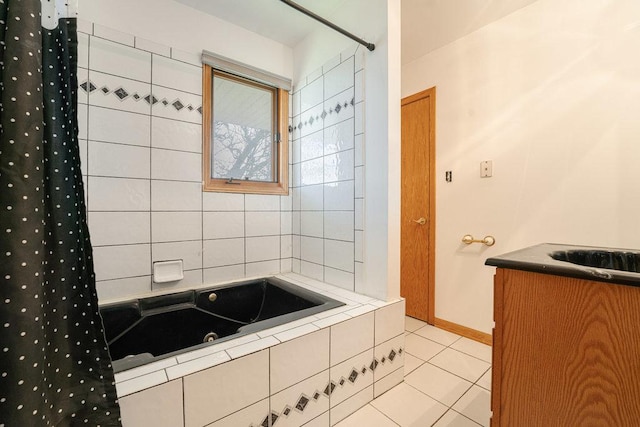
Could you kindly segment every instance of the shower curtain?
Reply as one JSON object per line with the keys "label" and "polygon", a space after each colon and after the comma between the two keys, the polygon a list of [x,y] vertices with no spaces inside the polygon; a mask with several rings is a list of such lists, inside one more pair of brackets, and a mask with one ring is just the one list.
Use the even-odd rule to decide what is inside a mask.
{"label": "shower curtain", "polygon": [[77,108],[77,65],[76,0],[0,0],[0,358],[0,426],[118,426],[120,417],[111,363],[98,310],[91,247],[87,225],[83,185],[79,158]]}

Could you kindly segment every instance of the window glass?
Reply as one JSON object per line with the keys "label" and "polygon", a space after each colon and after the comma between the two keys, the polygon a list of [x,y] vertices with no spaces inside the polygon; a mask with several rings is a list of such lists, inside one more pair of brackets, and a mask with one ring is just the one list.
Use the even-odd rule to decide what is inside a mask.
{"label": "window glass", "polygon": [[204,63],[203,73],[203,191],[262,194],[288,194],[288,110],[289,94],[286,90],[217,70]]}
{"label": "window glass", "polygon": [[277,168],[277,151],[275,147],[275,118],[277,93],[275,89],[220,73],[214,71],[213,82],[213,93],[211,177],[217,179],[268,182],[274,182],[277,178],[274,172]]}

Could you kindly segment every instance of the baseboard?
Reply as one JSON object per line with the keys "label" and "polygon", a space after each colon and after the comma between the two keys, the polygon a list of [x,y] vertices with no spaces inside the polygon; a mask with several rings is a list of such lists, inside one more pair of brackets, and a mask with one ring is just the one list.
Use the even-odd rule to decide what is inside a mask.
{"label": "baseboard", "polygon": [[466,327],[461,325],[438,318],[434,318],[433,325],[439,328],[447,331],[452,332],[465,337],[484,344],[492,346],[492,335]]}

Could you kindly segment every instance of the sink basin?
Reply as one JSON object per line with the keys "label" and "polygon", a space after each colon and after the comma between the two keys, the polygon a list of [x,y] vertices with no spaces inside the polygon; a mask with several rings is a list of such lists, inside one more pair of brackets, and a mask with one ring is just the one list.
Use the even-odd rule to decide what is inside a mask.
{"label": "sink basin", "polygon": [[622,271],[640,273],[640,252],[634,252],[607,250],[565,250],[551,252],[549,256],[555,260],[567,262],[583,266]]}

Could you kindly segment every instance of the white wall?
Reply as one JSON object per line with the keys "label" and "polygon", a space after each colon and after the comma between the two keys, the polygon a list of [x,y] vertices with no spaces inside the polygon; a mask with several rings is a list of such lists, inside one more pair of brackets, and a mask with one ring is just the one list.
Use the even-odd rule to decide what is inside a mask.
{"label": "white wall", "polygon": [[[365,82],[365,131],[366,137],[365,146],[364,233],[365,244],[363,286],[356,291],[380,298],[394,298],[399,296],[399,205],[400,159],[399,147],[400,125],[399,115],[400,92],[400,0],[352,0],[344,4],[335,16],[329,17],[332,21],[358,36],[376,45],[374,52],[365,52],[366,73]],[[294,48],[294,83],[314,71],[351,44],[351,40],[329,29],[322,29],[313,33]]]}
{"label": "white wall", "polygon": [[210,15],[171,0],[79,0],[79,18],[165,45],[190,52],[199,53],[205,49],[236,60],[287,77],[292,76],[292,49],[282,44]]}
{"label": "white wall", "polygon": [[[632,0],[571,1],[540,0],[525,8],[404,66],[402,72],[402,95],[406,96],[433,86],[437,86],[436,135],[436,192],[437,214],[436,259],[436,316],[457,323],[489,333],[492,327],[492,278],[494,269],[483,265],[485,258],[542,242],[551,242],[637,248],[640,241],[640,230],[638,226],[640,169],[637,165],[640,149],[637,140],[640,133],[640,55],[640,3]],[[476,244],[466,248],[459,240],[468,232],[479,238],[489,234],[494,235],[498,243],[490,249]],[[479,177],[479,163],[483,160],[494,160],[494,177],[488,179]],[[444,176],[447,170],[453,171],[453,183],[445,183]]]}

